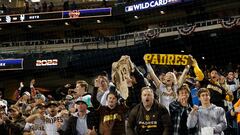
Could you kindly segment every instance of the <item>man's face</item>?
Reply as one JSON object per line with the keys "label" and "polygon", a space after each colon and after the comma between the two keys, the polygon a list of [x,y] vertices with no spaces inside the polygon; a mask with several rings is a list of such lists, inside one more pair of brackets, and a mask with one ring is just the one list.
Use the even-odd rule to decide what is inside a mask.
{"label": "man's face", "polygon": [[75,91],[76,91],[78,96],[82,95],[85,91],[85,87],[81,86],[82,85],[78,83],[77,85],[76,83],[76,86]]}
{"label": "man's face", "polygon": [[37,113],[41,113],[39,114],[43,115],[45,114],[45,110],[46,108],[42,106],[38,106],[40,107],[37,107]]}
{"label": "man's face", "polygon": [[210,76],[210,78],[214,81],[218,81],[219,77],[218,72],[216,70],[212,70],[214,71],[211,71]]}
{"label": "man's face", "polygon": [[178,97],[182,99],[186,99],[187,100],[189,96],[189,94],[188,90],[184,89],[183,89],[179,91]]}
{"label": "man's face", "polygon": [[234,73],[233,72],[229,72],[227,76],[228,81],[233,81],[234,79]]}
{"label": "man's face", "polygon": [[209,104],[210,102],[210,96],[208,92],[204,92],[200,94],[199,100],[200,100],[202,104]]}
{"label": "man's face", "polygon": [[112,108],[114,108],[117,104],[117,97],[113,94],[109,94],[107,98],[107,102],[109,107]]}
{"label": "man's face", "polygon": [[86,112],[87,110],[87,105],[84,103],[81,102],[77,104],[78,111],[81,112]]}
{"label": "man's face", "polygon": [[142,102],[144,106],[151,106],[153,103],[154,97],[153,93],[151,89],[145,89],[144,91],[143,89],[141,96]]}
{"label": "man's face", "polygon": [[108,83],[106,79],[102,77],[100,77],[99,80],[100,86],[102,90],[107,90],[108,88]]}
{"label": "man's face", "polygon": [[55,116],[57,113],[57,106],[53,105],[50,105],[48,108],[48,112],[51,116]]}
{"label": "man's face", "polygon": [[199,88],[201,87],[201,85],[199,81],[196,81],[196,87]]}

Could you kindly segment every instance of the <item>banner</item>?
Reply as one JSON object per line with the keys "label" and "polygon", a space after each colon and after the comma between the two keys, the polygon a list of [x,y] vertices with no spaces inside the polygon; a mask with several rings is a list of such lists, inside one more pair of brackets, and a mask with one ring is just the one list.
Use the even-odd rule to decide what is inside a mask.
{"label": "banner", "polygon": [[0,71],[11,70],[23,70],[23,59],[4,59],[0,60]]}
{"label": "banner", "polygon": [[165,65],[189,65],[191,63],[191,59],[189,55],[173,54],[145,54],[144,57],[145,62],[148,63],[152,64]]}

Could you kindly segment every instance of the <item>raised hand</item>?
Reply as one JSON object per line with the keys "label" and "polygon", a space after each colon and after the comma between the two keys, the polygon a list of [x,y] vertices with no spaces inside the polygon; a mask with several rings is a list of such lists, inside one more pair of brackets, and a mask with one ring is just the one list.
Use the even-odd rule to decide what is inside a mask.
{"label": "raised hand", "polygon": [[95,129],[95,127],[94,125],[92,131],[90,128],[87,134],[88,135],[97,135],[97,133]]}
{"label": "raised hand", "polygon": [[196,113],[198,111],[199,107],[196,105],[194,105],[192,109],[191,114],[194,113]]}

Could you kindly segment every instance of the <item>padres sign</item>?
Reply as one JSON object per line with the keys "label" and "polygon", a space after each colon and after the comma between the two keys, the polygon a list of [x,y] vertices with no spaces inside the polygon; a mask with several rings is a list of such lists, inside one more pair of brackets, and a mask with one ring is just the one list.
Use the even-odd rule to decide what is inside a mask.
{"label": "padres sign", "polygon": [[148,63],[152,64],[167,65],[187,65],[191,63],[191,59],[189,55],[172,54],[145,54],[144,57],[145,62]]}

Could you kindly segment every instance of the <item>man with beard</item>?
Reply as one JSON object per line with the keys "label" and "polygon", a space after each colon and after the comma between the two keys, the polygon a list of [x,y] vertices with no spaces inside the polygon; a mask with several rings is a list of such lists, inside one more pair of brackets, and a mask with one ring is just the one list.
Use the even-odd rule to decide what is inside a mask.
{"label": "man with beard", "polygon": [[164,106],[160,104],[155,100],[154,99],[154,95],[153,90],[149,87],[143,87],[141,91],[141,103],[140,103],[133,108],[130,113],[129,116],[127,127],[127,135],[170,135],[171,133],[171,122],[170,117],[168,111]]}

